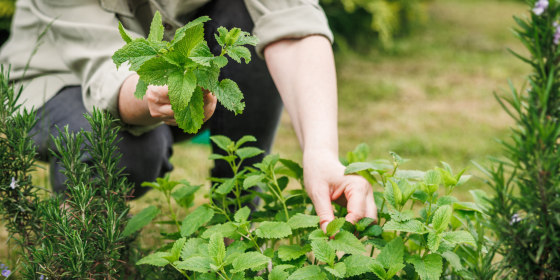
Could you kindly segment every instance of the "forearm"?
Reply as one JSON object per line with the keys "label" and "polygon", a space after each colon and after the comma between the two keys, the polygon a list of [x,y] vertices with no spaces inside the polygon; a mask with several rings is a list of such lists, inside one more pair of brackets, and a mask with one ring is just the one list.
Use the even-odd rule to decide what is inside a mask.
{"label": "forearm", "polygon": [[338,157],[337,105],[337,93],[336,74],[332,49],[329,41],[323,36],[316,35],[294,40],[282,40],[265,47],[264,54],[268,67],[282,98],[286,108],[292,120],[293,125],[304,154],[308,152],[319,151],[328,156]]}

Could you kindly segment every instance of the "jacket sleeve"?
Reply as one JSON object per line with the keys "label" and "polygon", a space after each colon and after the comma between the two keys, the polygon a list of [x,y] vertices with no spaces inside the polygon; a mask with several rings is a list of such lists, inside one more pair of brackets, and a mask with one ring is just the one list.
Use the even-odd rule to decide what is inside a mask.
{"label": "jacket sleeve", "polygon": [[260,41],[256,48],[258,54],[262,57],[264,48],[269,44],[281,39],[292,38],[301,38],[310,35],[323,35],[333,42],[333,35],[328,25],[328,22],[323,10],[319,5],[318,0],[285,0],[281,1],[275,0],[245,0],[246,5],[255,25],[253,32],[259,39]]}
{"label": "jacket sleeve", "polygon": [[95,107],[106,110],[115,116],[119,117],[117,104],[120,87],[126,78],[133,74],[124,64],[118,71],[112,61],[111,57],[114,52],[125,44],[118,31],[118,21],[116,15],[101,8],[98,0],[31,0],[31,12],[45,25],[52,24],[47,33],[47,39],[58,48],[56,59],[62,60],[70,72],[74,74],[81,82],[84,104],[89,112]]}

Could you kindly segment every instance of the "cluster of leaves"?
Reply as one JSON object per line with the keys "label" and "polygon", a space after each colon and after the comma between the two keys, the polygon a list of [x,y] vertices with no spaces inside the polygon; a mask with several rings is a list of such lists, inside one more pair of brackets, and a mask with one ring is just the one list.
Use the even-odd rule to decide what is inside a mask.
{"label": "cluster of leaves", "polygon": [[163,41],[164,31],[160,14],[157,11],[151,23],[150,32],[147,39],[141,38],[132,39],[126,32],[120,23],[119,30],[126,45],[117,51],[112,58],[117,67],[126,62],[130,63],[130,70],[137,72],[140,78],[136,89],[135,96],[140,99],[145,95],[148,85],[168,86],[170,102],[172,106],[178,126],[189,133],[195,133],[201,128],[204,117],[203,89],[212,92],[223,106],[237,114],[244,110],[243,95],[236,83],[229,79],[219,80],[220,69],[227,65],[228,61],[225,54],[240,64],[242,58],[248,64],[251,59],[251,53],[244,45],[257,45],[257,38],[237,28],[227,29],[219,26],[215,39],[222,49],[221,54],[215,57],[210,50],[204,36],[204,22],[209,21],[210,17],[204,16],[196,19],[176,30],[174,37],[171,41]]}
{"label": "cluster of leaves", "polygon": [[528,77],[528,88],[517,91],[510,82],[511,93],[510,97],[497,97],[504,109],[515,121],[510,141],[502,142],[505,152],[505,158],[499,160],[487,171],[490,178],[489,183],[495,193],[488,211],[492,218],[490,222],[492,230],[497,236],[500,253],[503,257],[502,265],[503,273],[521,278],[554,279],[560,277],[560,251],[556,248],[560,238],[560,159],[559,155],[560,121],[560,88],[558,63],[560,59],[560,30],[557,23],[560,18],[560,4],[556,1],[526,1],[532,10],[528,17],[514,17],[517,25],[514,33],[527,49],[527,56],[512,53],[532,67],[532,72]]}
{"label": "cluster of leaves", "polygon": [[328,19],[331,27],[337,38],[335,42],[338,47],[344,49],[350,48],[356,50],[361,48],[366,49],[371,47],[371,38],[378,38],[381,47],[389,48],[393,45],[393,40],[396,36],[409,33],[412,29],[420,23],[424,22],[427,16],[427,10],[424,3],[428,0],[382,0],[378,1],[362,0],[344,0],[340,1],[326,0],[320,0]]}
{"label": "cluster of leaves", "polygon": [[[485,252],[486,239],[478,234],[477,225],[469,225],[466,221],[479,219],[481,208],[474,203],[460,201],[449,195],[455,187],[464,183],[469,178],[461,173],[454,175],[448,165],[427,172],[398,170],[401,158],[394,154],[394,162],[366,161],[367,147],[362,145],[349,154],[347,173],[360,173],[376,185],[381,185],[383,192],[376,192],[376,201],[379,207],[379,224],[366,217],[353,226],[340,217],[329,223],[325,233],[319,227],[319,219],[303,189],[286,188],[290,180],[301,185],[303,172],[300,166],[292,161],[281,159],[276,155],[268,155],[260,163],[238,170],[241,162],[263,152],[255,148],[242,146],[256,139],[248,135],[235,142],[223,136],[214,136],[210,139],[225,151],[225,155],[213,154],[210,158],[228,161],[234,175],[230,178],[213,178],[214,183],[209,192],[210,201],[189,212],[177,226],[177,231],[163,234],[172,242],[136,263],[161,268],[169,267],[181,274],[180,278],[195,279],[361,279],[438,279],[443,276],[452,276],[474,279],[481,264],[481,257]],[[150,206],[131,220],[137,230],[150,222],[157,212]],[[159,190],[165,190],[160,186],[173,186],[168,192],[179,183],[160,178],[156,184]],[[262,200],[262,205],[255,209],[247,206],[256,196]],[[337,208],[336,215],[343,216],[345,209]],[[173,196],[178,202],[186,198],[178,195]],[[482,193],[473,192],[479,200]]]}

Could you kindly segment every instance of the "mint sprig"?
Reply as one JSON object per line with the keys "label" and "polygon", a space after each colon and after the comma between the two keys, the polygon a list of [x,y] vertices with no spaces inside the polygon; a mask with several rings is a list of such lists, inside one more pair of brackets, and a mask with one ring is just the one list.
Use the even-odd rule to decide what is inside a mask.
{"label": "mint sprig", "polygon": [[251,59],[251,53],[245,45],[255,45],[259,42],[257,38],[238,28],[228,30],[224,27],[219,27],[215,37],[222,50],[219,56],[213,56],[204,37],[204,23],[211,19],[206,16],[200,17],[177,29],[173,39],[169,42],[163,40],[164,30],[160,13],[156,12],[152,21],[148,38],[132,38],[119,22],[119,31],[126,45],[115,52],[112,58],[117,68],[127,61],[130,65],[129,69],[138,73],[139,79],[134,96],[140,99],[145,95],[148,85],[168,85],[168,93],[170,101],[178,126],[188,133],[195,133],[202,127],[204,116],[203,88],[213,92],[219,102],[226,108],[236,114],[242,113],[244,109],[243,95],[237,84],[229,79],[219,80],[220,69],[226,66],[228,62],[227,56],[239,63],[243,59],[245,63],[249,63]]}

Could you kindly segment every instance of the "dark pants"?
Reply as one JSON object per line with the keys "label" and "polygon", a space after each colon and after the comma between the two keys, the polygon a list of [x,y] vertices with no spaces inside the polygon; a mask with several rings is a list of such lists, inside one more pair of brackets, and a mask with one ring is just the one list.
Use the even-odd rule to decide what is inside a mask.
{"label": "dark pants", "polygon": [[[253,135],[259,141],[253,145],[268,152],[271,148],[282,109],[282,102],[264,61],[257,56],[251,46],[252,60],[249,64],[238,64],[232,60],[222,71],[220,79],[227,78],[237,82],[244,95],[246,106],[243,114],[237,116],[218,104],[213,116],[205,125],[213,135],[226,135],[234,141],[245,135]],[[135,184],[134,196],[138,197],[148,190],[140,185],[143,181],[152,181],[173,169],[169,161],[173,143],[189,139],[192,135],[186,134],[176,127],[163,125],[137,137],[125,131],[119,131],[120,140],[118,147],[122,154],[121,163],[129,180]],[[89,124],[83,116],[86,110],[83,104],[80,85],[65,88],[38,110],[38,124],[33,128],[34,139],[38,147],[39,159],[50,163],[51,183],[55,192],[65,191],[64,177],[60,172],[62,165],[50,154],[48,149],[55,149],[49,136],[58,134],[56,126],[61,127],[68,125],[70,131],[90,130]],[[215,0],[201,9],[198,15],[208,15],[213,19],[205,25],[205,36],[211,49],[215,54],[219,54],[220,48],[213,37],[217,27],[222,26],[229,28],[238,27],[246,31],[252,31],[253,24],[242,0]],[[215,177],[228,177],[232,174],[229,167],[224,161],[216,161],[211,175]],[[252,164],[262,159],[262,155],[244,163]],[[213,152],[219,152],[218,148],[213,144]]]}

